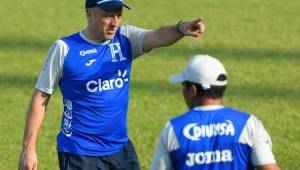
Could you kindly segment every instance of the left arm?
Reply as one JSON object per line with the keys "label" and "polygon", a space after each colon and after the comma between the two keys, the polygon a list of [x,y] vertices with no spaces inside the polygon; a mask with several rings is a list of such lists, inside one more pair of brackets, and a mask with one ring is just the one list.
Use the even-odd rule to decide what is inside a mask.
{"label": "left arm", "polygon": [[167,26],[163,26],[157,29],[151,31],[146,34],[144,39],[143,42],[143,50],[144,52],[148,52],[155,48],[170,46],[176,42],[184,36],[186,36],[199,37],[205,30],[205,26],[201,18],[193,21],[188,22],[181,25],[180,24],[177,31],[177,25]]}
{"label": "left arm", "polygon": [[156,150],[154,154],[150,168],[150,170],[173,170],[170,156],[163,138],[163,133],[162,133],[158,141],[156,148]]}
{"label": "left arm", "polygon": [[165,126],[162,131],[159,139],[157,144],[155,153],[153,157],[151,165],[150,170],[173,170],[171,157],[170,156],[170,152],[176,150],[180,147],[176,136],[174,132],[173,128],[170,122],[168,122]]}

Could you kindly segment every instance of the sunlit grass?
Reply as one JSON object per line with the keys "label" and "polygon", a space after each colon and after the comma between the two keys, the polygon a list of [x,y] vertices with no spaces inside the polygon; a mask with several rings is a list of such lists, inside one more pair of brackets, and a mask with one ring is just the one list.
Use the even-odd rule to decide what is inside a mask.
{"label": "sunlit grass", "polygon": [[[273,140],[273,146],[277,161],[286,170],[297,170],[300,166],[297,153],[300,152],[300,130],[299,126],[300,96],[299,88],[300,82],[300,58],[299,16],[300,1],[261,1],[257,0],[249,1],[230,0],[226,1],[206,0],[202,1],[192,0],[183,2],[179,1],[154,1],[147,0],[139,1],[127,0],[128,4],[132,7],[132,11],[124,11],[124,22],[147,28],[155,28],[163,24],[173,24],[187,15],[190,20],[203,15],[208,29],[201,39],[186,38],[172,47],[154,50],[135,61],[133,65],[128,122],[129,134],[135,145],[143,169],[148,169],[152,156],[156,141],[163,126],[171,117],[181,114],[187,109],[183,101],[180,85],[172,85],[167,82],[169,75],[181,71],[191,56],[198,53],[209,54],[218,58],[225,64],[229,75],[229,85],[224,99],[226,104],[257,116],[263,121]],[[37,77],[44,61],[48,48],[54,40],[82,29],[85,25],[83,2],[79,1],[40,1],[36,0],[20,1],[18,5],[7,0],[3,0],[0,10],[0,86],[1,90],[0,101],[0,132],[1,136],[0,149],[0,169],[16,169],[22,140],[25,120],[25,115]],[[39,169],[58,169],[56,146],[56,136],[60,127],[62,104],[60,92],[58,91],[52,97],[39,135],[37,148],[39,163]]]}

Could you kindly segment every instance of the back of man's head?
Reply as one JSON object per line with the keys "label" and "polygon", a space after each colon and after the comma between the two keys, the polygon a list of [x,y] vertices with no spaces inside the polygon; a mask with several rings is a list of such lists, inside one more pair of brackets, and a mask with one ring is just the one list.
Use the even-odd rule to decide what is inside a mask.
{"label": "back of man's head", "polygon": [[179,83],[179,82],[183,83],[188,87],[194,84],[197,88],[197,97],[208,97],[214,99],[218,98],[222,98],[226,88],[227,82],[227,74],[225,69],[223,65],[219,60],[208,55],[195,55],[189,62],[185,70],[181,73],[170,77],[170,82],[173,83]]}
{"label": "back of man's head", "polygon": [[201,84],[194,83],[192,82],[187,81],[182,83],[184,83],[184,84],[187,88],[191,88],[192,84],[193,85],[196,87],[197,91],[196,97],[197,96],[199,98],[203,98],[205,97],[213,99],[218,99],[222,98],[224,94],[226,89],[226,85],[224,86],[211,86],[211,88],[209,89],[204,90],[204,89]]}

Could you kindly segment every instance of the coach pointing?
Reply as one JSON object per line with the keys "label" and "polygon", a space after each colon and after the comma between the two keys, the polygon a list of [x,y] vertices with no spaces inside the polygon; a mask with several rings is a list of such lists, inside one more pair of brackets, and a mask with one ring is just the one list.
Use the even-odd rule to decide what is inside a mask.
{"label": "coach pointing", "polygon": [[199,37],[205,31],[205,27],[200,18],[190,22],[183,20],[174,25],[164,26],[154,30],[148,30],[129,25],[121,25],[123,7],[130,9],[122,0],[86,0],[86,9],[87,27],[76,33],[56,41],[49,50],[47,58],[36,85],[27,114],[26,125],[24,133],[23,147],[19,162],[19,169],[37,169],[36,141],[39,129],[43,119],[46,108],[52,94],[59,87],[62,93],[64,110],[62,116],[61,130],[57,137],[57,147],[60,169],[125,169],[136,170],[140,169],[139,162],[132,143],[128,139],[126,122],[128,106],[130,73],[132,61],[144,53],[156,48],[169,46],[185,36]]}

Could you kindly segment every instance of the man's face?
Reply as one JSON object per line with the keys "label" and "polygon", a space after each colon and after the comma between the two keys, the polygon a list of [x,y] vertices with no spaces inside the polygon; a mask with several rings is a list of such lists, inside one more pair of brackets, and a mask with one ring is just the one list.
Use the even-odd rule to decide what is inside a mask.
{"label": "man's face", "polygon": [[122,7],[118,10],[114,11],[105,11],[97,7],[92,7],[94,8],[87,9],[88,26],[93,32],[95,36],[94,38],[100,40],[104,41],[113,39],[114,36],[117,30],[121,23],[122,11]]}

